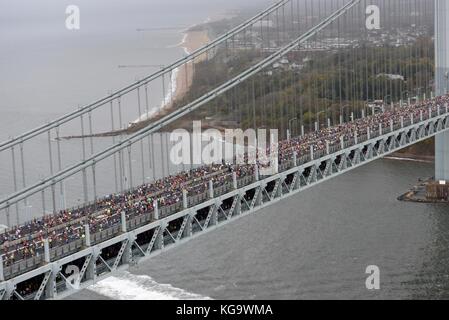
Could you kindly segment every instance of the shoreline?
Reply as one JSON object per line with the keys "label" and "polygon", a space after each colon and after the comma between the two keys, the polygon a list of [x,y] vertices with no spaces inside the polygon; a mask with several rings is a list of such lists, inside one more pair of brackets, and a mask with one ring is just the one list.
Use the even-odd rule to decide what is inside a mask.
{"label": "shoreline", "polygon": [[[168,90],[162,98],[160,106],[152,108],[148,113],[144,113],[138,118],[132,122],[130,122],[126,128],[120,129],[113,131],[102,132],[81,136],[77,135],[61,137],[58,139],[63,140],[77,139],[89,137],[100,138],[132,134],[144,128],[156,120],[160,119],[173,111],[174,102],[183,98],[189,90],[193,81],[194,71],[194,65],[207,59],[207,54],[205,53],[180,67],[173,69],[171,73],[169,86]],[[183,38],[180,43],[171,48],[180,48],[184,50],[185,55],[188,55],[200,48],[207,45],[211,41],[214,36],[210,27],[210,23],[234,18],[237,15],[229,13],[220,13],[208,18],[204,21],[193,25],[182,31]]]}
{"label": "shoreline", "polygon": [[[100,134],[100,136],[110,135],[125,134],[133,133],[147,126],[150,122],[158,119],[170,113],[173,109],[174,102],[183,98],[188,92],[193,81],[194,71],[194,65],[206,59],[208,55],[204,54],[199,56],[192,61],[186,63],[182,66],[172,70],[170,87],[162,101],[158,110],[150,111],[150,115],[145,115],[143,120],[133,123],[126,128],[117,132],[111,132],[104,134]],[[183,49],[186,55],[187,55],[206,45],[210,42],[209,32],[204,26],[199,30],[195,30],[203,25],[196,25],[183,32],[183,37],[182,42],[177,46]]]}
{"label": "shoreline", "polygon": [[[171,81],[169,89],[161,102],[159,109],[154,108],[147,114],[143,114],[126,128],[114,131],[105,132],[82,136],[71,136],[61,137],[59,138],[65,140],[89,137],[99,138],[131,134],[147,126],[153,121],[161,118],[171,112],[173,108],[173,102],[183,98],[188,91],[193,81],[194,68],[194,64],[202,61],[208,57],[204,54],[185,64],[183,67],[174,69],[171,76]],[[200,24],[191,27],[183,32],[183,41],[176,46],[182,48],[187,55],[206,45],[210,40],[208,29],[204,25]],[[195,30],[202,26],[201,30]]]}
{"label": "shoreline", "polygon": [[449,203],[446,199],[431,199],[427,198],[427,186],[432,183],[436,181],[432,178],[425,180],[419,179],[417,184],[403,194],[397,198],[398,201],[414,203],[427,204],[441,204],[448,205]]}
{"label": "shoreline", "polygon": [[385,159],[399,161],[409,161],[413,162],[430,163],[434,163],[435,159],[435,157],[430,155],[420,155],[412,153],[404,153],[396,152],[384,157]]}
{"label": "shoreline", "polygon": [[[172,106],[175,101],[183,98],[188,91],[192,83],[194,70],[193,65],[207,58],[203,55],[187,63],[182,67],[175,68],[171,73],[169,88],[163,99],[159,108],[155,110],[155,108],[147,114],[143,114],[136,120],[129,125],[124,131],[139,125],[143,122],[153,120],[159,116],[165,115],[167,110],[171,110]],[[210,42],[209,33],[205,27],[200,30],[194,30],[202,25],[195,25],[182,32],[183,37],[181,42],[176,47],[182,48],[186,56],[188,55]]]}

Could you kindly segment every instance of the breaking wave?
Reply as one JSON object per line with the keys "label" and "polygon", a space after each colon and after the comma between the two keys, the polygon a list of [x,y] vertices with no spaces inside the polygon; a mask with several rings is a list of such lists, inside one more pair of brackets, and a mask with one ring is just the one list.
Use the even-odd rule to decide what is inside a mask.
{"label": "breaking wave", "polygon": [[107,278],[88,288],[90,290],[96,293],[115,300],[206,300],[210,298],[197,294],[189,292],[179,288],[174,287],[169,284],[161,284],[157,282],[150,277],[145,275],[135,275],[126,271],[118,275]]}

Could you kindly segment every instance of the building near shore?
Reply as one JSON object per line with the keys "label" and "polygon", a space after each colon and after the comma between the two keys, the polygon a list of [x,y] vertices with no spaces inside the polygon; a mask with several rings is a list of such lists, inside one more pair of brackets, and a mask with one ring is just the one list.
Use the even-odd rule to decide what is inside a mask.
{"label": "building near shore", "polygon": [[438,181],[432,182],[427,184],[426,189],[426,197],[430,200],[449,200],[449,181],[447,181],[441,180],[443,181]]}

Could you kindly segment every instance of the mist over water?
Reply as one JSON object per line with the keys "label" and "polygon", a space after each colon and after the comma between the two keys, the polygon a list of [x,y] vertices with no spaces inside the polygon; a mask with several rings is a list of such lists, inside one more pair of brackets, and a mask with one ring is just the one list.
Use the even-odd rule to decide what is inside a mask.
{"label": "mist over water", "polygon": [[[16,135],[106,95],[108,91],[117,89],[158,70],[154,68],[119,68],[120,65],[166,65],[182,57],[184,53],[183,49],[177,46],[183,39],[182,31],[191,26],[203,22],[210,17],[240,8],[239,1],[201,0],[128,0],[77,0],[73,1],[59,0],[10,0],[1,2],[0,9],[0,96],[0,109],[2,113],[0,136],[0,141]],[[72,4],[80,7],[81,27],[78,31],[67,30],[65,26],[65,8]],[[253,3],[265,5],[270,1],[260,0]]]}
{"label": "mist over water", "polygon": [[[243,7],[238,1],[200,0],[185,1],[181,0],[135,0],[125,1],[89,0],[67,1],[53,0],[31,1],[33,0],[1,1],[0,20],[0,113],[0,141],[4,141],[10,137],[15,136],[106,96],[109,92],[117,90],[157,71],[160,66],[167,65],[186,54],[181,46],[186,28]],[[24,164],[27,183],[35,182],[50,174],[49,166],[48,143],[45,136],[39,136],[30,143],[24,143],[25,155]],[[13,193],[13,172],[10,154],[0,155],[0,163],[8,163],[0,168],[0,176],[6,183],[0,183],[0,197]],[[62,161],[67,164],[82,161],[81,140],[74,139],[61,142]],[[79,176],[66,182],[68,206],[79,205],[82,198]],[[66,7],[69,3],[77,5],[80,10],[80,30],[70,31],[65,27]],[[111,164],[99,165],[99,195],[113,192],[102,178],[110,176]],[[168,92],[163,93],[159,83],[154,91],[149,90],[149,109],[159,108]],[[123,103],[123,125],[140,118],[136,106]],[[100,112],[93,115],[95,120],[94,127],[99,132],[111,129],[109,110],[102,119]],[[22,222],[43,214],[40,204],[38,209],[33,209],[31,214],[24,215],[24,208],[19,209]],[[94,152],[102,151],[111,141],[104,139],[93,139]],[[145,178],[153,178],[160,172],[161,164],[157,162],[151,172],[146,172]],[[269,1],[259,0],[243,6],[267,6]],[[80,132],[79,121],[70,124],[76,133]],[[0,215],[0,224],[5,224],[6,218]],[[70,135],[70,131],[61,131],[61,136]],[[156,144],[162,145],[159,140]]]}

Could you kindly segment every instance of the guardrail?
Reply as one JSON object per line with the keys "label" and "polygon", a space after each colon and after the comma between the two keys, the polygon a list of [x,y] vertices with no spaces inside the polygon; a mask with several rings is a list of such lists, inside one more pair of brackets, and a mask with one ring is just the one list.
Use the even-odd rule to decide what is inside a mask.
{"label": "guardrail", "polygon": [[[341,144],[328,145],[328,149],[312,150],[311,154],[302,156],[298,158],[296,154],[292,156],[294,160],[288,159],[279,164],[279,170],[281,173],[291,169],[299,165],[303,165],[320,158],[333,153],[356,146],[370,140],[402,129],[411,126],[420,125],[421,121],[430,121],[448,113],[447,105],[445,111],[442,115],[440,107],[429,110],[428,114],[420,116],[419,122],[415,123],[411,114],[408,119],[404,118],[398,123],[391,123],[387,126],[379,126],[377,130],[373,130],[367,129],[366,133],[350,138],[341,141]],[[189,208],[205,202],[211,199],[210,195],[208,191],[203,192],[187,197],[187,208],[180,202],[158,208],[158,218],[163,219]],[[37,253],[37,256],[17,262],[12,265],[3,266],[4,279],[8,279],[26,272],[33,269],[46,262],[43,260],[44,250],[40,249]],[[57,243],[57,248],[50,248],[50,262],[57,260],[74,253],[78,251],[85,246],[82,240],[77,239],[66,243]],[[122,219],[116,219],[114,223],[104,230],[89,235],[90,240],[90,244],[95,245],[115,237],[122,232]],[[155,221],[155,211],[139,214],[132,212],[128,213],[129,217],[126,222],[127,230],[134,230],[140,227]],[[213,188],[213,196],[218,197],[228,193],[235,189],[233,183],[226,183]],[[237,188],[239,189],[252,184],[257,181],[253,173],[237,179],[236,184]]]}

